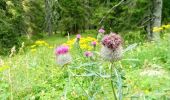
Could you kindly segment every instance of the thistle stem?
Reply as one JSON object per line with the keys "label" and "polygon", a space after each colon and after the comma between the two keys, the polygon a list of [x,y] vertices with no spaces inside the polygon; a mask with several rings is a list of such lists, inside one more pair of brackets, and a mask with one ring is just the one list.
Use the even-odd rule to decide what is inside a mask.
{"label": "thistle stem", "polygon": [[111,77],[111,82],[112,90],[114,97],[115,100],[117,100],[116,92],[115,91],[113,81],[112,77],[113,75],[113,71],[112,73],[113,69],[113,63],[111,63],[111,67],[110,71]]}
{"label": "thistle stem", "polygon": [[119,100],[122,100],[122,82],[121,77],[118,72],[116,68],[114,68],[115,74],[117,78],[118,88],[118,96]]}

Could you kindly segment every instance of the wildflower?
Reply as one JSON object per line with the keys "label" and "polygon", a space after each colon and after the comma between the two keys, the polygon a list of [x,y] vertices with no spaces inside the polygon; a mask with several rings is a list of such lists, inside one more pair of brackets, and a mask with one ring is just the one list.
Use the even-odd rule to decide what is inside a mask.
{"label": "wildflower", "polygon": [[56,55],[64,54],[68,53],[69,47],[67,46],[60,46],[56,49],[56,53],[55,51]]}
{"label": "wildflower", "polygon": [[147,89],[143,91],[146,93],[144,94],[149,94],[150,91]]}
{"label": "wildflower", "polygon": [[31,48],[37,47],[36,46],[36,45],[32,45]]}
{"label": "wildflower", "polygon": [[31,49],[31,52],[36,52],[36,49]]}
{"label": "wildflower", "polygon": [[3,65],[4,66],[0,66],[0,72],[1,72],[10,68],[9,66]]}
{"label": "wildflower", "polygon": [[98,42],[94,41],[90,44],[92,44],[92,46],[96,47],[97,43]]}
{"label": "wildflower", "polygon": [[97,43],[98,42],[95,41],[91,42],[92,45],[93,47],[95,51]]}
{"label": "wildflower", "polygon": [[153,32],[159,32],[163,30],[163,28],[161,27],[154,27],[153,30]]}
{"label": "wildflower", "polygon": [[48,43],[46,41],[40,40],[38,40],[34,43],[37,45],[43,46],[42,45],[48,46]]}
{"label": "wildflower", "polygon": [[92,46],[91,46],[87,43],[80,43],[80,48],[83,50],[92,50],[93,49]]}
{"label": "wildflower", "polygon": [[83,50],[92,50],[93,49],[91,45],[90,44],[94,41],[98,41],[96,39],[92,37],[88,37],[84,38],[84,36],[82,39],[82,36],[80,40],[77,40],[77,38],[69,40],[65,43],[62,45],[69,46],[70,49],[73,48],[73,47],[75,43],[75,40],[77,44],[78,42],[79,47]]}
{"label": "wildflower", "polygon": [[49,44],[45,42],[44,45],[45,46],[49,46]]}
{"label": "wildflower", "polygon": [[122,40],[120,36],[113,33],[109,34],[111,35],[106,35],[102,40],[102,44],[106,47],[112,49],[110,50],[114,50],[119,47],[119,45],[123,44],[122,43]]}
{"label": "wildflower", "polygon": [[166,25],[162,25],[162,27],[165,29],[169,29],[170,28],[170,24]]}
{"label": "wildflower", "polygon": [[87,57],[92,57],[93,55],[93,53],[89,51],[87,51],[83,54]]}
{"label": "wildflower", "polygon": [[54,47],[52,46],[48,46],[49,49],[50,47],[50,49]]}
{"label": "wildflower", "polygon": [[105,59],[111,61],[115,61],[119,60],[122,56],[123,55],[122,40],[120,36],[114,33],[112,33],[110,34],[105,36],[102,40],[102,45],[103,45],[101,49],[101,56]]}
{"label": "wildflower", "polygon": [[70,54],[69,53],[69,47],[67,46],[61,46],[57,47],[57,48],[55,52],[55,53],[57,57],[57,63],[62,66],[71,62],[72,58]]}
{"label": "wildflower", "polygon": [[102,28],[101,28],[97,31],[100,33],[105,33],[105,30]]}
{"label": "wildflower", "polygon": [[102,29],[99,29],[98,33],[99,32],[97,36],[97,40],[100,42],[104,35],[105,31],[105,30],[101,28]]}
{"label": "wildflower", "polygon": [[79,43],[81,36],[82,35],[78,34],[76,36],[76,41],[79,46]]}
{"label": "wildflower", "polygon": [[76,38],[79,39],[81,38],[81,35],[79,34],[77,34]]}

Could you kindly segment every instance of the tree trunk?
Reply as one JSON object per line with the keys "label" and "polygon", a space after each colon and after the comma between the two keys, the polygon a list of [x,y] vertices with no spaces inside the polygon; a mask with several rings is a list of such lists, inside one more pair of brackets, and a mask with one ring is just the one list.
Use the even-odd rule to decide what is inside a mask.
{"label": "tree trunk", "polygon": [[50,0],[45,0],[45,27],[46,27],[45,31],[47,31],[49,36],[52,34],[52,10],[51,12],[52,8],[51,10],[51,4]]}
{"label": "tree trunk", "polygon": [[[154,27],[160,27],[161,26],[162,14],[162,8],[163,0],[154,0],[152,1],[153,3],[153,16],[154,18],[152,24],[152,31]],[[152,36],[151,34],[152,40],[157,41],[161,40],[160,39],[160,32],[152,32]]]}

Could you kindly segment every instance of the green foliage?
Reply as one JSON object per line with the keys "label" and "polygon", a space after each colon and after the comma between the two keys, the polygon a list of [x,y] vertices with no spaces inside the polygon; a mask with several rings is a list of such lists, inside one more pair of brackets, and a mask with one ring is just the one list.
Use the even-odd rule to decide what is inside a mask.
{"label": "green foliage", "polygon": [[84,1],[76,0],[72,1],[68,0],[58,0],[60,1],[56,1],[54,7],[54,12],[57,12],[57,21],[56,19],[57,25],[56,23],[57,29],[58,29],[62,31],[73,33],[74,33],[74,34],[79,32],[80,30],[84,30],[88,24],[88,19],[91,14],[91,12],[90,8],[92,8],[87,4],[90,2],[83,0]]}
{"label": "green foliage", "polygon": [[[6,9],[0,9],[0,27],[1,25],[0,30],[0,53],[3,54],[4,54],[10,51],[8,50],[14,46],[14,45],[17,46],[19,45],[19,41],[21,41],[19,39],[23,30],[22,27],[23,23],[22,21],[22,17],[19,13],[20,10],[19,7],[13,8],[13,6],[9,5],[6,4],[4,0],[4,5]],[[14,4],[15,6],[15,3]]]}
{"label": "green foliage", "polygon": [[30,34],[33,34],[38,35],[36,34],[41,33],[45,30],[43,30],[45,27],[45,14],[44,1],[40,0],[23,0],[22,3],[23,8],[23,12],[21,13],[24,18],[25,30],[26,32]]}
{"label": "green foliage", "polygon": [[146,39],[146,34],[144,32],[140,31],[132,31],[134,32],[130,31],[129,32],[125,32],[121,33],[121,34],[125,41],[124,40],[125,44],[130,44],[135,42],[136,43],[141,43],[145,41]]}
{"label": "green foliage", "polygon": [[162,15],[164,24],[165,23],[169,23],[170,19],[169,17],[170,15],[169,16],[170,12],[170,7],[169,9],[170,2],[168,0],[164,0],[163,3],[163,14]]}
{"label": "green foliage", "polygon": [[169,46],[168,40],[164,40],[159,43],[143,43],[137,44],[140,46],[138,47],[133,51],[128,53],[125,58],[127,58],[127,62],[126,60],[122,62],[126,65],[126,67],[141,68],[149,67],[153,64],[155,64],[162,67],[163,68],[169,69],[169,58],[167,54],[168,54],[168,50]]}

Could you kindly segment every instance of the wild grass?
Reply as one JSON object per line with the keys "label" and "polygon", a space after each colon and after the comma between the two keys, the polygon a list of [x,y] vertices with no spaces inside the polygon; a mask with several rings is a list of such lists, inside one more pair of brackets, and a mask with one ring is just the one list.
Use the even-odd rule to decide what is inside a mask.
{"label": "wild grass", "polygon": [[[65,42],[67,39],[67,37],[62,37],[57,35],[45,38],[41,39],[47,42],[54,48],[48,48],[44,46],[36,48],[36,52],[31,52],[31,45],[24,47],[24,52],[16,54],[12,57],[3,57],[4,62],[4,66],[8,66],[9,68],[0,71],[0,99],[3,100],[9,99],[14,100],[22,99],[35,100],[51,100],[62,99],[63,92],[65,88],[64,88],[66,84],[67,78],[66,70],[59,67],[56,63],[54,52],[55,47],[60,44]],[[170,99],[170,60],[169,49],[170,47],[168,39],[164,39],[157,43],[151,43],[147,42],[143,43],[138,43],[138,46],[134,49],[126,53],[122,61],[118,62],[117,65],[122,66],[125,73],[126,80],[124,80],[124,98],[126,99],[149,100],[153,99],[160,100],[166,100]],[[112,100],[111,89],[108,87],[109,81],[105,80],[106,79],[102,79],[95,82],[97,91],[97,87],[100,95],[96,95],[95,99]],[[88,99],[81,88],[77,86],[71,85],[73,86],[72,91],[69,91],[68,98],[72,100],[80,99]],[[85,78],[79,78],[76,80],[82,80],[80,82],[91,81]],[[148,73],[152,71],[153,70],[162,74],[152,73]],[[92,33],[91,36],[96,37]],[[89,35],[82,35],[84,36],[90,36]],[[69,38],[75,37],[74,35]],[[107,66],[107,63],[103,64]],[[78,83],[75,81],[76,85]],[[103,86],[99,88],[102,84]]]}

